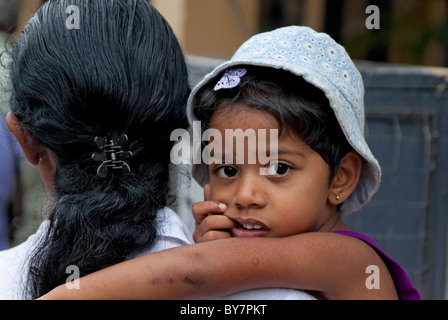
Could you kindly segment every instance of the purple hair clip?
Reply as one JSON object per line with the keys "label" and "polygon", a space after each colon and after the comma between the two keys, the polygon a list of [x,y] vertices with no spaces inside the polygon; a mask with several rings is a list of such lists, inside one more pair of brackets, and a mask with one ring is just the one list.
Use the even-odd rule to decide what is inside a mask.
{"label": "purple hair clip", "polygon": [[221,89],[230,89],[235,87],[239,85],[243,76],[246,74],[247,70],[243,68],[237,68],[239,69],[234,69],[226,70],[223,76],[219,81],[214,88],[214,91],[217,91]]}

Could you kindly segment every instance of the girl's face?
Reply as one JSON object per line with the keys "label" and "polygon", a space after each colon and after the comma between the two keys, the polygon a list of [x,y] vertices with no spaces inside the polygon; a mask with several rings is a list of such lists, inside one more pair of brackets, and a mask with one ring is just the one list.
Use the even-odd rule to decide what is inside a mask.
{"label": "girl's face", "polygon": [[[279,125],[276,119],[268,113],[240,104],[234,104],[230,110],[219,108],[212,117],[209,127],[220,131],[222,139],[222,150],[215,151],[216,155],[222,152],[222,164],[210,163],[209,168],[211,199],[225,203],[228,208],[224,214],[235,221],[238,227],[231,229],[232,235],[246,237],[250,236],[283,237],[313,231],[330,231],[340,219],[336,206],[328,200],[331,193],[329,177],[330,173],[329,167],[325,161],[290,130],[283,130],[278,139],[278,154],[274,163],[261,164],[257,152],[269,155],[269,129],[279,129]],[[237,139],[226,141],[226,129],[241,129],[243,133],[248,129],[253,129],[256,135],[259,129],[266,129],[267,135],[266,150],[258,150],[258,139],[255,145],[247,143],[250,139],[244,138],[244,164],[239,164],[236,160],[237,146]],[[233,154],[226,156],[234,159],[230,165],[225,163],[226,153],[225,146],[229,143],[233,144]],[[256,163],[248,161],[248,156],[251,152],[256,154]],[[260,175],[260,168],[265,168],[265,174]]]}

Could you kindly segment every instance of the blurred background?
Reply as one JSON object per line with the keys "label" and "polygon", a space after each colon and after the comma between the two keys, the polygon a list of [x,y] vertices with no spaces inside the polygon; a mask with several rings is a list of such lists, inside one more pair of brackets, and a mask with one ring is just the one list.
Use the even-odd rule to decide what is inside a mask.
{"label": "blurred background", "polygon": [[[150,0],[152,4],[166,17],[178,37],[189,62],[190,80],[192,85],[224,59],[229,59],[238,47],[254,34],[288,25],[305,25],[329,34],[345,47],[363,75],[366,89],[366,137],[383,170],[382,188],[371,202],[360,212],[346,218],[349,225],[373,238],[378,244],[404,267],[425,299],[447,299],[448,161],[448,52],[448,0]],[[0,132],[5,141],[0,146],[0,236],[6,237],[0,250],[20,243],[38,227],[46,201],[46,196],[36,171],[25,162],[15,143],[6,133]],[[0,51],[9,51],[15,39],[31,16],[42,4],[42,0],[0,0]],[[190,214],[191,203],[202,199],[202,190],[193,182],[181,180],[176,208],[191,229],[195,227]],[[0,66],[0,111],[3,117],[8,110],[7,69],[7,55],[3,54]],[[365,10],[372,5],[378,7],[378,17]],[[365,23],[375,17],[376,28],[368,28]]]}
{"label": "blurred background", "polygon": [[[447,19],[448,1],[444,0],[151,0],[170,22],[181,42],[187,54],[226,59],[230,57],[240,44],[254,34],[288,25],[306,25],[318,31],[326,32],[345,47],[353,59],[438,66],[448,66],[447,40],[448,30]],[[380,29],[370,30],[366,28],[366,8],[370,5],[378,6],[380,13]]]}

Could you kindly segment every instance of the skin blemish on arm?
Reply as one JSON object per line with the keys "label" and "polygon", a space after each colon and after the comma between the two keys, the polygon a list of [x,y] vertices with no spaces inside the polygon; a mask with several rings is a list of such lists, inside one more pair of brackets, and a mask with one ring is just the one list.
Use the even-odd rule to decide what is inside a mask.
{"label": "skin blemish on arm", "polygon": [[202,280],[198,280],[192,279],[190,277],[186,276],[183,281],[185,283],[194,287],[201,288],[205,283],[206,282]]}
{"label": "skin blemish on arm", "polygon": [[204,260],[203,259],[203,255],[201,253],[197,252],[195,252],[193,257],[197,260],[200,261]]}
{"label": "skin blemish on arm", "polygon": [[[166,279],[162,279],[158,277],[155,278],[151,279],[150,278],[149,283],[153,286],[157,286],[162,285],[162,287],[164,283],[167,283],[172,286],[175,282],[175,279],[172,277],[170,277]],[[184,282],[186,282],[185,279]]]}

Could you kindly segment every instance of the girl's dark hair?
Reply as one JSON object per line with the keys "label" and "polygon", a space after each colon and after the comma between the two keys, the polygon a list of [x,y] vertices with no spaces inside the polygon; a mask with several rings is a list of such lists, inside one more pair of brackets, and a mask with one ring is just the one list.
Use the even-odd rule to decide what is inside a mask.
{"label": "girl's dark hair", "polygon": [[210,120],[217,108],[223,107],[231,108],[234,103],[240,103],[269,113],[275,117],[279,124],[281,134],[283,130],[294,133],[321,156],[330,167],[330,182],[336,173],[342,158],[352,149],[345,137],[324,93],[319,89],[297,76],[289,72],[272,68],[248,66],[243,66],[248,71],[242,78],[240,83],[237,87],[230,89],[213,90],[221,75],[199,90],[193,102],[195,116],[201,121],[204,130],[208,128]]}
{"label": "girl's dark hair", "polygon": [[[55,202],[49,216],[49,230],[30,257],[28,285],[32,299],[38,297],[65,282],[68,276],[65,269],[71,265],[77,266],[82,276],[125,260],[140,246],[149,247],[154,241],[157,234],[156,218],[158,211],[167,205],[169,191],[170,135],[172,130],[187,127],[185,107],[189,91],[187,69],[179,43],[165,19],[145,0],[50,0],[32,17],[15,45],[10,73],[12,86],[11,110],[18,116],[22,126],[36,139],[54,153],[58,161],[58,167],[54,176]],[[91,159],[92,153],[99,151],[94,140],[96,136],[117,137],[125,133],[129,139],[129,149],[134,154],[128,162],[132,173],[112,173],[105,179],[96,175],[99,163]],[[79,29],[68,29],[65,22],[69,17],[65,9],[72,4],[79,8]]]}

